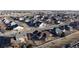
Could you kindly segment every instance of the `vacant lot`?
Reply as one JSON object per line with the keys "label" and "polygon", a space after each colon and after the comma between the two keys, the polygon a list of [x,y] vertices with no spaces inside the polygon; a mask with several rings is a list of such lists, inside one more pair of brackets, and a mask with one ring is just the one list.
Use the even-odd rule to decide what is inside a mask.
{"label": "vacant lot", "polygon": [[74,41],[79,40],[79,31],[76,32],[71,34],[63,38],[58,39],[44,44],[37,47],[41,48],[45,48],[49,47],[56,48],[60,48],[64,45],[70,43]]}

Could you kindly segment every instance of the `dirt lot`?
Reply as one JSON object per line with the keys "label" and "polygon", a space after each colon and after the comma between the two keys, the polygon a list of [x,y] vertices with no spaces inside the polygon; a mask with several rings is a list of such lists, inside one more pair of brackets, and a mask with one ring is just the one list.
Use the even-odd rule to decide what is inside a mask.
{"label": "dirt lot", "polygon": [[72,42],[76,40],[79,40],[79,31],[76,32],[71,34],[63,38],[58,39],[44,44],[37,47],[42,48],[46,48],[50,47],[55,48],[60,48],[64,45]]}

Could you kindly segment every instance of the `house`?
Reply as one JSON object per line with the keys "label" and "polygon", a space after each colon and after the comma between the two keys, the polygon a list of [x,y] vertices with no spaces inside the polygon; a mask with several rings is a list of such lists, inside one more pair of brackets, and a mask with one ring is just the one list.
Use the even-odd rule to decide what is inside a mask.
{"label": "house", "polygon": [[26,19],[23,17],[19,17],[19,21],[24,21]]}
{"label": "house", "polygon": [[32,33],[31,34],[31,39],[34,40],[39,40],[38,36],[37,33],[38,35],[38,30],[37,30]]}
{"label": "house", "polygon": [[16,23],[14,22],[9,23],[12,25],[10,26],[16,25]]}
{"label": "house", "polygon": [[10,23],[10,20],[4,19],[3,21],[6,25]]}
{"label": "house", "polygon": [[34,25],[33,21],[35,20],[31,20],[25,23],[27,24],[27,25],[31,27],[35,26]]}
{"label": "house", "polygon": [[2,48],[9,47],[11,44],[11,37],[0,36],[0,48]]}
{"label": "house", "polygon": [[64,25],[65,29],[66,30],[70,30],[70,26],[68,25]]}
{"label": "house", "polygon": [[42,32],[36,30],[35,32],[34,30],[34,32],[27,35],[27,36],[31,35],[29,36],[31,37],[27,37],[32,40],[45,40],[46,36],[47,36],[46,33],[42,33]]}
{"label": "house", "polygon": [[79,21],[75,21],[77,22],[71,22],[69,25],[75,29],[78,29],[79,27]]}
{"label": "house", "polygon": [[35,20],[31,20],[25,23],[31,27],[40,27],[38,26],[42,23],[39,21]]}
{"label": "house", "polygon": [[14,20],[19,20],[19,17],[10,16],[12,17],[9,18],[12,18]]}
{"label": "house", "polygon": [[40,38],[40,40],[45,40],[47,36],[46,33],[41,34],[42,36]]}
{"label": "house", "polygon": [[25,19],[25,23],[28,23],[30,20],[31,19]]}
{"label": "house", "polygon": [[44,28],[48,25],[45,23],[41,23],[39,26],[39,28]]}
{"label": "house", "polygon": [[55,33],[59,36],[61,36],[62,32],[62,30],[58,28],[55,28]]}
{"label": "house", "polygon": [[70,44],[66,44],[65,43],[64,48],[70,48],[72,46]]}
{"label": "house", "polygon": [[64,37],[65,35],[65,29],[61,30],[60,28],[56,28],[55,30],[55,34],[60,37]]}
{"label": "house", "polygon": [[10,23],[5,26],[7,27],[6,30],[12,30],[18,26],[16,23],[11,21]]}
{"label": "house", "polygon": [[73,28],[71,26],[67,25],[63,25],[63,26],[58,27],[65,32],[66,31],[73,31]]}
{"label": "house", "polygon": [[12,29],[15,30],[19,31],[25,29],[23,27],[19,26],[16,27]]}
{"label": "house", "polygon": [[1,20],[3,21],[5,25],[7,30],[11,30],[16,27],[18,26],[15,22],[5,19]]}
{"label": "house", "polygon": [[54,20],[55,25],[56,24],[60,24],[60,20]]}
{"label": "house", "polygon": [[53,33],[53,37],[54,36],[64,37],[65,35],[65,34],[60,28],[56,27],[57,28],[49,29],[49,31],[52,35]]}
{"label": "house", "polygon": [[38,14],[34,16],[34,19],[39,18],[40,18],[40,15]]}
{"label": "house", "polygon": [[42,22],[38,21],[35,23],[35,27],[39,27]]}

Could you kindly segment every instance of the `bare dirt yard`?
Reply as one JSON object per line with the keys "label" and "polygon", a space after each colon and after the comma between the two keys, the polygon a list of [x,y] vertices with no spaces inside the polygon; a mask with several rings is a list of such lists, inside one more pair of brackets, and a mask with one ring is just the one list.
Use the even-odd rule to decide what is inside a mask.
{"label": "bare dirt yard", "polygon": [[56,48],[60,48],[66,44],[70,43],[74,41],[79,40],[79,31],[76,32],[71,34],[67,36],[53,41],[45,43],[45,44],[38,46],[38,48],[49,48],[47,47]]}

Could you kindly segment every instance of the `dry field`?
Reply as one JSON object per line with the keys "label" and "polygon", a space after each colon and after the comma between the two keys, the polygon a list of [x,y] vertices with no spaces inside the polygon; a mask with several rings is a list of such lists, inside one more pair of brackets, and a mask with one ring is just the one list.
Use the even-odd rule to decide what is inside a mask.
{"label": "dry field", "polygon": [[60,48],[66,44],[70,43],[74,41],[79,40],[79,31],[76,32],[71,34],[63,38],[58,39],[50,42],[48,42],[42,45],[38,46],[40,48],[46,48],[50,47],[53,48]]}

